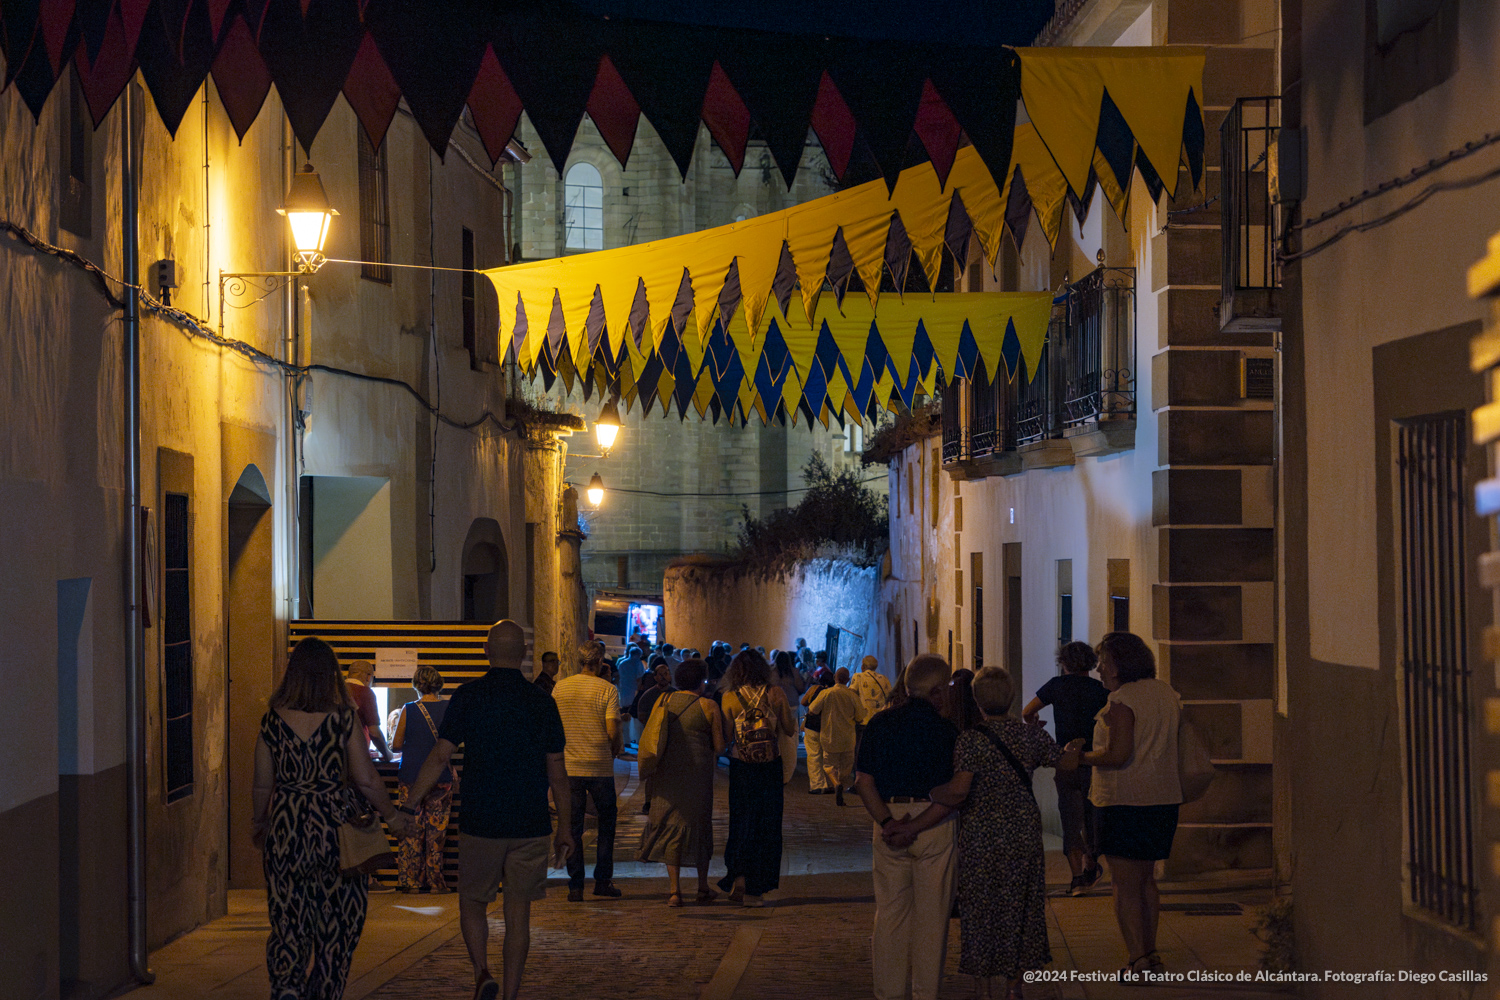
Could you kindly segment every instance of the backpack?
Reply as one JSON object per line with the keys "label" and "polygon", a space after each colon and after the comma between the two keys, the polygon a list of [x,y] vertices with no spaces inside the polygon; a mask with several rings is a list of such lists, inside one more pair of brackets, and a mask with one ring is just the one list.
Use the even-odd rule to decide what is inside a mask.
{"label": "backpack", "polygon": [[776,760],[779,756],[776,715],[765,704],[767,692],[761,688],[753,702],[740,698],[744,703],[744,709],[735,720],[735,739],[742,760],[752,763],[766,763]]}

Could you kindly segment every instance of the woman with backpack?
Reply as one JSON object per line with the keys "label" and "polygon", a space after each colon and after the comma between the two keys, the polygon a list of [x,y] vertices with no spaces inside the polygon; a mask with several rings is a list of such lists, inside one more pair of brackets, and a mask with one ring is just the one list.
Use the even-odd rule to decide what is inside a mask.
{"label": "woman with backpack", "polygon": [[783,786],[779,734],[794,731],[796,718],[783,692],[773,681],[771,668],[758,652],[747,648],[733,658],[724,679],[723,711],[731,737],[728,838],[725,849],[726,876],[718,884],[730,894],[730,899],[746,906],[763,906],[762,894],[778,888],[782,848]]}

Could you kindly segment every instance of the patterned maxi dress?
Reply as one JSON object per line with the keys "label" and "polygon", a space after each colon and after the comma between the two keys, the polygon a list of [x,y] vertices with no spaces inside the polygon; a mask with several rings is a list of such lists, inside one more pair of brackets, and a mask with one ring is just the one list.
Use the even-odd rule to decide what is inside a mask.
{"label": "patterned maxi dress", "polygon": [[351,792],[345,786],[345,746],[356,721],[352,712],[331,712],[309,738],[304,741],[277,712],[271,709],[263,718],[260,734],[269,749],[273,763],[275,787],[263,859],[266,877],[271,931],[267,944],[267,963],[273,999],[288,995],[305,1000],[338,1000],[343,994],[352,958],[361,934],[368,905],[366,876],[347,878],[340,876],[337,831],[348,812]]}
{"label": "patterned maxi dress", "polygon": [[1024,787],[1014,769],[986,735],[984,729],[999,736],[1029,775],[1036,767],[1056,765],[1062,749],[1042,730],[1008,716],[984,722],[960,735],[955,749],[954,772],[971,771],[974,780],[961,814],[957,876],[961,943],[959,972],[970,975],[1014,977],[1027,970],[1041,969],[1051,962],[1045,916],[1045,864],[1040,812],[1028,785]]}

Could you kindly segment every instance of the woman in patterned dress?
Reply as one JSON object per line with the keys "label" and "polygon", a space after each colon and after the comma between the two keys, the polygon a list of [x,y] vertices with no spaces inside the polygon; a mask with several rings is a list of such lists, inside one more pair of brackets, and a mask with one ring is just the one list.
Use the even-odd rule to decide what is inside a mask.
{"label": "woman in patterned dress", "polygon": [[957,879],[961,945],[959,972],[975,977],[976,996],[989,998],[996,978],[1008,983],[1007,997],[1020,1000],[1024,973],[1050,964],[1045,912],[1045,861],[1040,813],[1031,788],[1031,773],[1038,767],[1077,768],[1079,750],[1064,751],[1042,730],[1008,714],[1015,688],[1008,672],[998,667],[983,667],[973,679],[972,692],[982,717],[981,724],[960,734],[955,750],[954,779],[931,793],[933,805],[909,823],[892,830],[892,835],[919,832],[944,818],[955,808],[961,809]]}
{"label": "woman in patterned dress", "polygon": [[438,730],[450,701],[440,697],[446,682],[440,672],[430,665],[423,664],[413,673],[412,684],[420,699],[408,703],[399,710],[391,747],[402,754],[398,774],[398,807],[411,810],[412,836],[403,839],[398,849],[398,888],[408,894],[428,890],[434,893],[449,893],[443,867],[456,775],[446,767],[433,792],[420,802],[411,802],[410,790],[438,739]]}
{"label": "woman in patterned dress", "polygon": [[271,697],[256,746],[253,817],[255,844],[263,853],[271,930],[267,945],[267,964],[273,1000],[337,1000],[342,996],[353,954],[363,928],[367,907],[367,876],[343,877],[340,872],[337,830],[348,814],[352,796],[345,780],[367,798],[399,837],[408,833],[407,816],[397,811],[370,759],[364,735],[347,694],[335,652],[322,639],[306,638],[292,651],[282,683]]}

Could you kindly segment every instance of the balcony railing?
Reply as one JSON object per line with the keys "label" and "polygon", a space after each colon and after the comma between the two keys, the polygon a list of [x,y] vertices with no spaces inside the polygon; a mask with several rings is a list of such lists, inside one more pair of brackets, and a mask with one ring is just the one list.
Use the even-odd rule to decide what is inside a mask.
{"label": "balcony railing", "polygon": [[[1015,375],[1007,380],[1003,372],[991,379],[982,362],[972,377],[940,382],[943,431],[942,453],[945,466],[973,462],[1003,455],[1036,442],[1073,436],[1091,426],[1110,425],[1112,436],[1133,443],[1133,420],[1136,410],[1135,343],[1135,271],[1131,268],[1100,268],[1070,286],[1055,300],[1051,324],[1033,375],[1023,357]],[[1131,446],[1114,441],[1086,446],[1095,450],[1078,451],[1080,444],[1072,444],[1078,454],[1099,454]]]}
{"label": "balcony railing", "polygon": [[941,405],[942,429],[942,460],[945,465],[968,460],[970,456],[969,449],[970,431],[966,419],[966,398],[969,394],[964,380],[956,378],[945,384],[939,376],[938,393]]}
{"label": "balcony railing", "polygon": [[1282,235],[1281,217],[1270,188],[1280,131],[1280,100],[1276,96],[1238,99],[1221,124],[1222,285],[1221,322],[1226,328],[1250,329],[1273,320],[1277,316],[1275,294],[1281,285],[1281,267],[1277,252]]}
{"label": "balcony railing", "polygon": [[1065,428],[1089,422],[1135,416],[1135,273],[1133,268],[1100,268],[1068,287],[1064,352],[1066,360],[1063,382],[1062,417]]}
{"label": "balcony railing", "polygon": [[1015,447],[1014,425],[1009,405],[1011,386],[1003,374],[991,380],[981,363],[980,369],[970,384],[971,409],[970,436],[972,457],[981,458],[1011,450]]}
{"label": "balcony railing", "polygon": [[1060,394],[1054,384],[1055,368],[1053,363],[1054,347],[1063,341],[1066,335],[1066,308],[1060,305],[1054,308],[1054,315],[1034,373],[1029,370],[1024,359],[1015,377],[1012,409],[1018,446],[1062,435],[1062,425],[1060,409]]}

